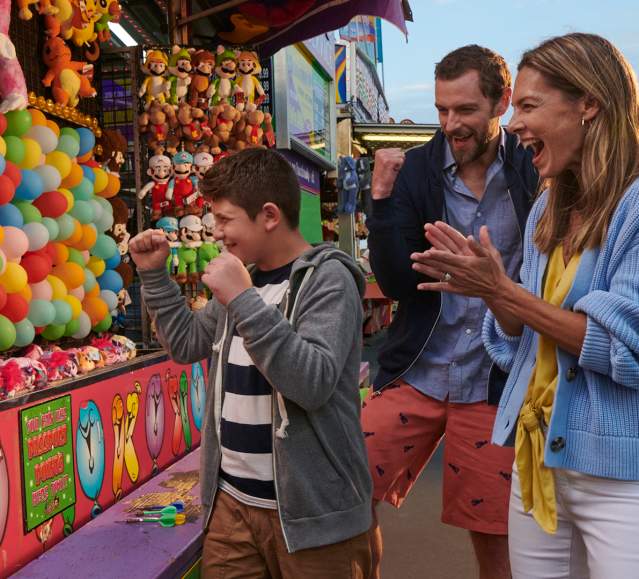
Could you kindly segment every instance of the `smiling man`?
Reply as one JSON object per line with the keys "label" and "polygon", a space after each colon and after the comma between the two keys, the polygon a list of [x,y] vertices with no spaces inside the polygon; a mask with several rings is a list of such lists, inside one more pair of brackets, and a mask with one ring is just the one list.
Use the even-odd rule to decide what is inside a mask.
{"label": "smiling man", "polygon": [[[509,276],[516,279],[522,259],[522,237],[529,208],[538,185],[538,176],[518,138],[500,128],[500,118],[510,105],[511,77],[503,57],[487,49],[472,44],[449,53],[435,68],[435,95],[441,128],[430,142],[405,153],[396,148],[377,151],[372,184],[373,211],[368,222],[371,266],[385,295],[399,301],[399,307],[379,356],[380,370],[375,380],[375,391],[366,402],[362,417],[376,502],[384,501],[399,507],[441,440],[445,436],[442,522],[469,530],[482,578],[510,578],[507,539],[507,513],[513,451],[489,444],[496,408],[506,376],[491,364],[482,344],[481,333],[485,309],[482,300],[449,294],[420,292],[416,286],[425,279],[412,269],[410,255],[431,247],[423,226],[443,219],[465,235],[478,235],[481,225],[489,225]],[[375,524],[371,531],[371,544],[378,574],[382,548],[381,529]]]}

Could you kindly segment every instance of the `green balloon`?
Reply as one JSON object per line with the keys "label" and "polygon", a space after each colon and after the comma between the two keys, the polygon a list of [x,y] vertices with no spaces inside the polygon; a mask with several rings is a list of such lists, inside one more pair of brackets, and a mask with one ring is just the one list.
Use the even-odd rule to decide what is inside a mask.
{"label": "green balloon", "polygon": [[78,332],[80,328],[80,323],[78,319],[74,319],[67,323],[65,327],[64,336],[69,337]]}
{"label": "green balloon", "polygon": [[69,256],[67,261],[75,263],[79,265],[84,269],[86,265],[84,258],[79,250],[70,247],[68,248]]}
{"label": "green balloon", "polygon": [[49,325],[43,330],[42,335],[46,340],[53,341],[60,339],[64,334],[66,326],[63,324],[60,325],[54,324]]}
{"label": "green balloon", "polygon": [[24,157],[25,153],[25,148],[24,144],[20,138],[15,136],[9,135],[4,134],[4,138],[6,145],[6,152],[5,159],[19,165],[22,161]]}
{"label": "green balloon", "polygon": [[87,201],[76,200],[74,205],[70,212],[71,216],[75,217],[81,224],[88,224],[93,221],[94,213],[92,205]]}
{"label": "green balloon", "polygon": [[30,201],[21,200],[19,201],[14,201],[13,204],[18,208],[22,215],[25,223],[36,222],[41,223],[43,218],[38,208],[33,205]]}
{"label": "green balloon", "polygon": [[105,318],[93,327],[93,331],[98,332],[104,332],[108,330],[111,326],[112,324],[112,319],[109,313]]}
{"label": "green balloon", "polygon": [[60,130],[60,135],[68,135],[70,136],[79,143],[80,143],[80,136],[76,129],[69,127],[65,127]]}
{"label": "green balloon", "polygon": [[69,214],[65,213],[56,219],[57,223],[59,227],[59,231],[58,240],[63,241],[67,239],[74,233],[75,225],[73,219]]}
{"label": "green balloon", "polygon": [[47,217],[42,217],[42,223],[47,229],[49,233],[49,237],[50,241],[54,241],[58,238],[60,231],[59,225],[55,219]]}
{"label": "green balloon", "polygon": [[102,259],[108,259],[114,255],[117,251],[117,246],[114,240],[110,237],[100,232],[97,236],[96,242],[91,251],[92,254]]}
{"label": "green balloon", "polygon": [[66,153],[69,157],[73,159],[78,155],[80,147],[79,141],[79,137],[77,141],[72,137],[68,134],[61,134],[57,145],[56,150]]}
{"label": "green balloon", "polygon": [[85,268],[85,281],[83,285],[85,292],[91,291],[97,283],[96,278],[91,269]]}
{"label": "green balloon", "polygon": [[63,300],[54,300],[51,302],[54,307],[56,312],[53,322],[54,325],[65,325],[71,321],[72,315],[72,309],[69,303]]}
{"label": "green balloon", "polygon": [[29,305],[28,319],[34,326],[39,327],[46,326],[52,323],[55,317],[56,313],[55,309],[51,302],[40,299],[32,299]]}
{"label": "green balloon", "polygon": [[6,113],[5,115],[7,123],[7,127],[5,131],[5,135],[10,135],[19,137],[23,135],[31,128],[32,122],[31,114],[26,110],[17,110]]}
{"label": "green balloon", "polygon": [[71,189],[71,193],[72,192],[76,201],[88,201],[93,198],[94,191],[94,187],[90,180],[85,177],[83,177],[82,181],[76,186]]}
{"label": "green balloon", "polygon": [[32,323],[26,318],[15,324],[15,328],[16,336],[14,345],[20,347],[26,346],[32,343],[35,336],[35,329]]}
{"label": "green balloon", "polygon": [[4,316],[0,315],[0,351],[4,351],[10,348],[15,344],[16,338],[16,329],[13,323],[9,319]]}

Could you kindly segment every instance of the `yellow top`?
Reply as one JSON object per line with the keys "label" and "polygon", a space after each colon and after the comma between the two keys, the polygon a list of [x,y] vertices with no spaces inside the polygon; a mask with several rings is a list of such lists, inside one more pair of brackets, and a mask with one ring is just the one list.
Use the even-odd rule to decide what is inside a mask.
{"label": "yellow top", "polygon": [[[526,397],[520,413],[517,427],[515,449],[515,458],[519,474],[523,507],[526,512],[532,511],[532,515],[543,530],[549,533],[555,533],[557,525],[555,489],[552,471],[543,464],[545,437],[541,424],[549,425],[557,385],[558,369],[555,342],[543,335],[539,335],[536,363],[530,380]],[[558,245],[552,253],[548,263],[543,293],[543,300],[560,308],[573,282],[581,254],[574,254],[568,264],[564,265],[562,246]]]}

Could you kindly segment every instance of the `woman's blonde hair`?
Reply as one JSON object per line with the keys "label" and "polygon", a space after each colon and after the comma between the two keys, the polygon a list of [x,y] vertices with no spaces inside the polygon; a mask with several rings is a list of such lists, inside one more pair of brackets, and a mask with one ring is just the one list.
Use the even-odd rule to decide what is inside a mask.
{"label": "woman's blonde hair", "polygon": [[[524,54],[518,68],[529,67],[541,73],[549,85],[560,90],[569,98],[575,100],[584,97],[594,99],[601,108],[595,118],[584,127],[586,133],[582,151],[580,175],[567,171],[550,180],[550,193],[547,206],[535,232],[534,240],[541,252],[548,253],[559,244],[566,242],[571,253],[603,244],[611,217],[623,193],[638,173],[639,139],[639,107],[635,74],[621,52],[605,39],[594,34],[573,33],[548,40]],[[566,239],[571,213],[576,210],[580,218],[580,226]]]}

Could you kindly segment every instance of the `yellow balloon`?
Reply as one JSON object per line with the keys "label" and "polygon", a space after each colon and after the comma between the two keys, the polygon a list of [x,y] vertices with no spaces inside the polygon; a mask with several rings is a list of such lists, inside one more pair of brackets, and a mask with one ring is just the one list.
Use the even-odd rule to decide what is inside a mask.
{"label": "yellow balloon", "polygon": [[16,293],[22,297],[29,303],[32,299],[32,291],[31,286],[27,284],[21,291],[17,292]]}
{"label": "yellow balloon", "polygon": [[96,256],[91,256],[88,263],[87,267],[92,271],[96,278],[102,275],[106,269],[106,265],[103,259]]}
{"label": "yellow balloon", "polygon": [[80,315],[82,311],[82,303],[78,298],[74,296],[69,294],[63,298],[70,306],[72,310],[72,319],[77,319]]}
{"label": "yellow balloon", "polygon": [[53,291],[52,295],[52,299],[61,300],[65,298],[68,293],[67,288],[65,284],[59,277],[52,275],[48,275],[46,279],[50,284]]}
{"label": "yellow balloon", "polygon": [[66,212],[68,212],[73,208],[75,199],[74,198],[73,194],[67,189],[63,188],[59,188],[58,191],[63,194],[67,201],[68,206]]}
{"label": "yellow balloon", "polygon": [[28,280],[27,274],[23,267],[18,264],[12,262],[8,262],[4,273],[0,277],[0,283],[5,289],[7,293],[16,293],[22,291],[27,284]]}
{"label": "yellow balloon", "polygon": [[3,154],[1,155],[6,156],[6,143],[3,137],[0,136],[0,154]]}
{"label": "yellow balloon", "polygon": [[57,151],[53,151],[46,155],[46,164],[51,165],[57,169],[60,174],[62,179],[64,179],[70,174],[72,162],[69,156],[65,153],[61,151]]}
{"label": "yellow balloon", "polygon": [[23,136],[22,141],[24,145],[25,153],[19,167],[25,169],[33,169],[41,164],[42,154],[42,150],[40,145],[36,140]]}
{"label": "yellow balloon", "polygon": [[104,190],[107,186],[109,182],[108,175],[103,169],[99,168],[94,168],[93,170],[95,175],[94,190],[96,194]]}

